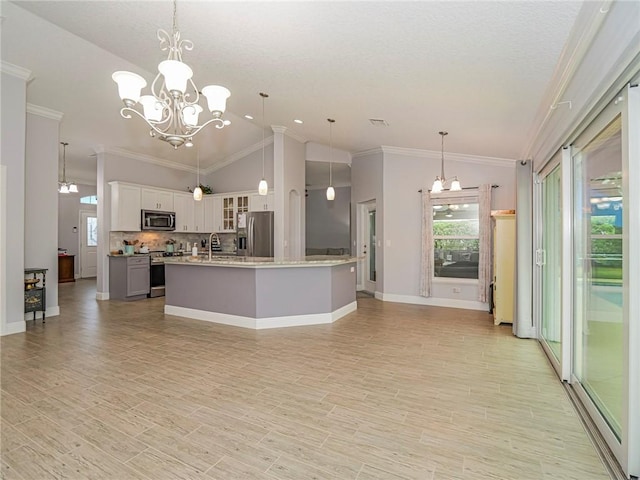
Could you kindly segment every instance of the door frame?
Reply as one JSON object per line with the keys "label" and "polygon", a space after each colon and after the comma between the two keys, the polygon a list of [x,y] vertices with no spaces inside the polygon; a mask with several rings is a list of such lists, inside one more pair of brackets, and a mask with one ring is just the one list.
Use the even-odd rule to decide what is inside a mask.
{"label": "door frame", "polygon": [[[371,251],[370,245],[368,245],[369,235],[369,213],[376,210],[376,200],[369,200],[369,201],[358,203],[356,210],[356,223],[357,227],[355,252],[355,256],[363,258],[358,262],[357,275],[357,291],[365,291],[374,294],[376,293],[377,283],[369,280],[369,255]],[[365,246],[369,247],[365,251]],[[377,220],[376,222],[376,230],[377,228]]]}

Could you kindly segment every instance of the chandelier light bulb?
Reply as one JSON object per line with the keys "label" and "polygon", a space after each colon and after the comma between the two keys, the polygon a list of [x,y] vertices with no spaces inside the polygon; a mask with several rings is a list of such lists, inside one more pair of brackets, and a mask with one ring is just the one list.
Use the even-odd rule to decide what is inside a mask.
{"label": "chandelier light bulb", "polygon": [[117,71],[113,73],[112,78],[118,85],[119,96],[127,106],[133,106],[139,101],[142,88],[146,87],[147,83],[143,77],[134,73],[125,71]]}
{"label": "chandelier light bulb", "polygon": [[193,193],[193,197],[195,201],[201,201],[203,197],[203,192],[199,185],[194,189]]}
{"label": "chandelier light bulb", "polygon": [[441,179],[438,177],[436,177],[436,179],[433,184],[432,187],[431,192],[434,193],[438,193],[442,192],[443,188],[443,184]]}
{"label": "chandelier light bulb", "polygon": [[457,177],[454,177],[454,179],[451,184],[450,189],[450,191],[461,191],[462,189],[461,185]]}
{"label": "chandelier light bulb", "polygon": [[78,193],[78,188],[76,184],[72,182],[71,184],[70,182],[68,189],[69,187],[69,193]]}
{"label": "chandelier light bulb", "polygon": [[62,193],[66,194],[70,193],[70,191],[68,185],[65,183],[64,183],[60,185],[59,192]]}

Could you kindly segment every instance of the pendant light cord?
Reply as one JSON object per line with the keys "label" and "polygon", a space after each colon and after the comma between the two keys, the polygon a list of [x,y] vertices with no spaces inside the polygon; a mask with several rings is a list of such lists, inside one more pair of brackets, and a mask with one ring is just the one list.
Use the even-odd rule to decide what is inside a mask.
{"label": "pendant light cord", "polygon": [[445,131],[440,131],[439,133],[441,136],[441,180],[444,186],[445,181],[444,160],[444,137],[449,133]]}
{"label": "pendant light cord", "polygon": [[198,148],[196,152],[197,154],[197,183],[196,187],[198,187],[200,186],[199,175],[199,150]]}
{"label": "pendant light cord", "polygon": [[265,174],[265,98],[269,95],[260,92],[262,99],[262,177],[264,180]]}
{"label": "pendant light cord", "polygon": [[61,182],[66,184],[66,147],[68,144],[68,142],[60,142],[63,147],[63,182]]}
{"label": "pendant light cord", "polygon": [[326,120],[329,122],[330,128],[330,181],[329,186],[332,186],[332,124],[336,122],[334,121],[336,120],[330,118]]}

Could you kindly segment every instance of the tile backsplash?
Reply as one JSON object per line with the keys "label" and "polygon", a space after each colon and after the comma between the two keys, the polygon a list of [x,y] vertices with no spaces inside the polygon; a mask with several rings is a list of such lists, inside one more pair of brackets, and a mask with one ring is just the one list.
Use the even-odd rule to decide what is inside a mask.
{"label": "tile backsplash", "polygon": [[[199,250],[202,250],[202,241],[205,241],[208,247],[209,234],[165,232],[154,232],[150,231],[138,232],[129,232],[111,231],[109,234],[109,252],[116,252],[120,250],[124,250],[124,240],[131,242],[138,240],[134,247],[135,252],[138,253],[141,246],[147,246],[150,251],[158,251],[166,249],[167,241],[174,240],[174,251],[185,250],[186,252],[188,242],[192,247],[195,242]],[[236,235],[233,233],[222,233],[218,234],[223,252],[231,253],[235,253],[236,245]]]}

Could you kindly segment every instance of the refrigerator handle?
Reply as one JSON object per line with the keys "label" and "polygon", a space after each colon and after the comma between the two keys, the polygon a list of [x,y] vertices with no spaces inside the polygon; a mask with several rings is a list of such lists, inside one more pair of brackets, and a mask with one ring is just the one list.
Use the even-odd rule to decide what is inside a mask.
{"label": "refrigerator handle", "polygon": [[254,232],[254,217],[250,215],[247,227],[247,255],[253,258],[254,254],[255,241]]}

